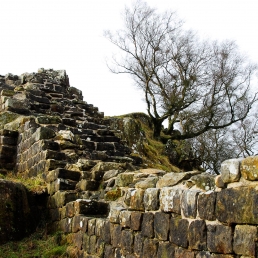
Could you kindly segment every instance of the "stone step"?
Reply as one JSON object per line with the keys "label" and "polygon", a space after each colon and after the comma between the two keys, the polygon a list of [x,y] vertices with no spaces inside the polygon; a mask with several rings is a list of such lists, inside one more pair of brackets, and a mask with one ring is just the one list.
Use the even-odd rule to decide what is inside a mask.
{"label": "stone step", "polygon": [[68,179],[79,182],[81,176],[81,172],[77,171],[68,170],[63,168],[57,168],[57,169],[50,171],[49,172],[46,178],[47,183],[52,182],[59,178],[66,179]]}
{"label": "stone step", "polygon": [[63,190],[75,190],[75,189],[77,182],[69,179],[57,178],[56,180],[52,182],[47,184],[48,193],[51,195],[52,195],[57,192]]}

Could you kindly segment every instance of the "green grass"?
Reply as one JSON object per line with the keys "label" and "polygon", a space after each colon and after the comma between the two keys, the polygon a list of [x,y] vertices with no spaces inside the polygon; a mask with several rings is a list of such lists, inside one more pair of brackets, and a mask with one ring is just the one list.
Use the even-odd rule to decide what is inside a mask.
{"label": "green grass", "polygon": [[[20,241],[15,241],[9,242],[0,246],[0,257],[9,258],[46,258],[69,257],[67,253],[66,254],[66,249],[68,245],[65,240],[63,233],[59,232],[52,235],[45,236],[43,232],[36,232],[30,236]],[[60,243],[60,236],[62,240]]]}

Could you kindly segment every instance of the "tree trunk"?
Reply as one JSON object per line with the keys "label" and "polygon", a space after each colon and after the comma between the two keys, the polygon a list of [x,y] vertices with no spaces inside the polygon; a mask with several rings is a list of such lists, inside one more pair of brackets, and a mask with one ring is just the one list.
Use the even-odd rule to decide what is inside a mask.
{"label": "tree trunk", "polygon": [[153,129],[153,137],[158,140],[160,139],[160,136],[162,128],[162,121],[156,119],[152,119]]}

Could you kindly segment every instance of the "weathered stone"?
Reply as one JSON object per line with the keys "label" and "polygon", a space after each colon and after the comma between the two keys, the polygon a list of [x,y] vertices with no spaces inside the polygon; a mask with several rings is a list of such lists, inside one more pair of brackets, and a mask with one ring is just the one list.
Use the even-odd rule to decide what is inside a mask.
{"label": "weathered stone", "polygon": [[230,224],[230,223],[253,224],[258,224],[258,190],[254,187],[240,187],[238,188],[230,188],[224,189],[220,192],[217,193],[216,204],[216,216],[219,221],[224,222]]}
{"label": "weathered stone", "polygon": [[149,211],[152,210],[154,211],[159,209],[159,195],[160,189],[156,188],[148,188],[147,190],[146,188],[144,195],[144,200],[143,198],[145,210]]}
{"label": "weathered stone", "polygon": [[129,211],[123,210],[125,211],[121,211],[119,215],[120,224],[122,228],[129,228],[131,223],[131,211]]}
{"label": "weathered stone", "polygon": [[145,189],[150,188],[155,188],[156,184],[158,180],[158,177],[151,177],[147,178],[144,180],[136,183],[135,186],[137,188]]}
{"label": "weathered stone", "polygon": [[111,178],[115,177],[121,172],[123,171],[120,170],[108,170],[110,171],[106,171],[103,176],[103,180],[105,181]]}
{"label": "weathered stone", "polygon": [[181,202],[181,207],[183,215],[188,218],[195,218],[197,214],[197,199],[200,192],[195,190],[185,190],[182,195]]}
{"label": "weathered stone", "polygon": [[43,139],[50,139],[56,136],[55,132],[51,129],[46,127],[39,127],[36,131],[34,135],[35,142],[36,141]]}
{"label": "weathered stone", "polygon": [[40,124],[57,124],[61,123],[62,120],[61,119],[59,116],[40,116],[36,118],[36,122]]}
{"label": "weathered stone", "polygon": [[207,247],[209,251],[216,253],[224,253],[222,254],[232,253],[232,228],[228,226],[216,224],[209,224],[211,225],[207,225]]}
{"label": "weathered stone", "polygon": [[98,202],[94,200],[86,199],[77,199],[74,204],[75,214],[95,215],[107,215],[108,209],[108,204],[103,202]]}
{"label": "weathered stone", "polygon": [[214,176],[206,173],[204,173],[202,174],[196,175],[191,177],[189,180],[190,181],[196,185],[196,187],[197,187],[205,191],[215,190],[215,185]]}
{"label": "weathered stone", "polygon": [[154,217],[153,213],[149,213],[149,212],[147,213],[143,213],[143,218],[141,227],[142,235],[147,237],[152,238],[154,235]]}
{"label": "weathered stone", "polygon": [[134,237],[131,231],[129,230],[123,230],[121,236],[121,248],[123,249],[124,253],[124,254],[128,254],[132,253],[133,249],[133,245]]}
{"label": "weathered stone", "polygon": [[67,179],[58,178],[58,179],[52,182],[47,185],[48,191],[49,194],[51,195],[60,190],[75,190],[75,187],[77,183],[78,182]]}
{"label": "weathered stone", "polygon": [[173,186],[177,184],[183,180],[185,180],[189,179],[191,176],[196,175],[201,173],[197,171],[190,171],[192,172],[174,173],[173,172],[165,174],[157,183],[156,187],[159,188]]}
{"label": "weathered stone", "polygon": [[143,257],[151,257],[155,258],[157,257],[158,245],[158,241],[155,239],[149,239],[147,237],[144,241],[143,246]]}
{"label": "weathered stone", "polygon": [[73,242],[74,246],[78,248],[80,250],[82,248],[83,238],[83,233],[80,231],[76,233],[73,235]]}
{"label": "weathered stone", "polygon": [[173,257],[178,258],[193,258],[195,257],[195,253],[191,251],[186,250],[181,248],[176,248],[175,251],[175,256]]}
{"label": "weathered stone", "polygon": [[135,210],[143,211],[144,209],[144,205],[143,201],[144,193],[145,191],[142,189],[136,189],[131,192],[130,209]]}
{"label": "weathered stone", "polygon": [[117,176],[116,180],[115,185],[119,187],[124,187],[128,186],[133,183],[134,177],[134,173],[130,172],[126,173],[122,173]]}
{"label": "weathered stone", "polygon": [[[18,118],[19,118],[19,114],[14,113],[10,111],[4,111],[6,112],[1,112],[0,115],[0,129],[4,129],[3,128],[14,130],[19,127],[19,125],[13,126],[6,128],[7,127],[6,125],[12,122]],[[22,119],[21,117],[20,120]]]}
{"label": "weathered stone", "polygon": [[170,221],[170,234],[169,238],[170,242],[174,243],[175,245],[180,246],[186,248],[188,247],[188,230],[189,224],[188,220],[184,219],[176,218],[171,218]]}
{"label": "weathered stone", "polygon": [[159,240],[167,241],[168,239],[169,226],[170,214],[168,214],[161,212],[156,212],[154,215],[154,228],[155,238],[157,238]]}
{"label": "weathered stone", "polygon": [[181,197],[183,193],[183,189],[178,188],[174,187],[165,187],[161,189],[160,196],[160,209],[165,212],[173,212],[179,214],[181,214]]}
{"label": "weathered stone", "polygon": [[76,215],[73,217],[72,232],[74,232],[74,233],[79,231],[79,230],[84,233],[86,233],[88,228],[88,218],[83,215]]}
{"label": "weathered stone", "polygon": [[168,242],[159,242],[158,250],[157,254],[157,258],[174,257],[175,247]]}
{"label": "weathered stone", "polygon": [[135,235],[134,240],[134,252],[138,257],[142,257],[143,248],[143,244],[144,238],[140,232],[138,234],[138,231]]}
{"label": "weathered stone", "polygon": [[97,181],[93,180],[89,180],[83,179],[84,180],[80,180],[76,187],[78,189],[82,191],[96,191],[98,189],[99,183]]}
{"label": "weathered stone", "polygon": [[72,231],[72,224],[73,218],[64,218],[66,219],[62,219],[60,222],[60,229],[65,233],[71,233]]}
{"label": "weathered stone", "polygon": [[205,250],[206,248],[206,242],[207,238],[206,225],[204,220],[193,220],[190,224],[188,230],[188,235],[189,245],[190,249],[201,250]]}
{"label": "weathered stone", "polygon": [[206,220],[215,220],[216,218],[215,214],[216,200],[216,192],[210,191],[207,192],[198,194],[198,210],[200,218]]}
{"label": "weathered stone", "polygon": [[87,232],[89,236],[95,235],[96,221],[96,219],[94,218],[92,218],[88,220],[88,228]]}
{"label": "weathered stone", "polygon": [[236,225],[234,235],[233,247],[234,253],[243,255],[244,256],[256,257],[257,254],[255,248],[256,250],[257,232],[257,228],[256,226],[244,225]]}
{"label": "weathered stone", "polygon": [[76,192],[74,191],[68,191],[62,192],[58,191],[52,196],[48,199],[48,207],[51,208],[55,208],[64,206],[68,202],[76,200],[78,197]]}
{"label": "weathered stone", "polygon": [[219,188],[225,188],[226,185],[225,184],[222,179],[221,175],[217,175],[215,178],[215,185]]}
{"label": "weathered stone", "polygon": [[252,181],[257,181],[258,179],[258,156],[251,156],[242,160],[241,163],[240,167],[241,175],[246,179]]}
{"label": "weathered stone", "polygon": [[104,226],[102,228],[100,236],[100,239],[104,241],[105,244],[110,244],[111,242],[110,224],[110,223],[108,220],[104,222]]}
{"label": "weathered stone", "polygon": [[196,258],[208,258],[212,257],[210,252],[204,251],[200,251],[202,252],[198,252],[196,256]]}
{"label": "weathered stone", "polygon": [[120,225],[115,224],[111,224],[110,230],[111,232],[111,242],[113,247],[120,247],[121,245],[121,241],[122,229]]}
{"label": "weathered stone", "polygon": [[110,205],[110,209],[108,217],[110,222],[113,223],[118,223],[120,222],[120,218],[119,216],[121,211],[125,210],[125,208],[124,207],[120,205],[115,203],[111,203]]}
{"label": "weathered stone", "polygon": [[240,177],[240,163],[242,159],[230,159],[223,162],[222,161],[221,168],[221,177],[224,183],[229,183],[238,181]]}
{"label": "weathered stone", "polygon": [[142,217],[143,213],[139,212],[135,211],[137,212],[131,212],[131,221],[130,228],[133,230],[138,230],[136,231],[140,230],[142,221]]}
{"label": "weathered stone", "polygon": [[46,180],[47,182],[51,182],[57,179],[57,178],[68,179],[76,181],[80,181],[79,180],[81,176],[81,173],[76,171],[73,171],[61,168],[57,168],[56,170],[49,171],[48,176],[47,174]]}

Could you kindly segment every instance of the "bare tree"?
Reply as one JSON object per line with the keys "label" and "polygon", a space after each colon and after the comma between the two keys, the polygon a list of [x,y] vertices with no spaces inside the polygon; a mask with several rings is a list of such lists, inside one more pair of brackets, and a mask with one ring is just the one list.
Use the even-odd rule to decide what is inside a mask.
{"label": "bare tree", "polygon": [[[112,72],[130,74],[139,88],[143,91],[148,113],[153,124],[155,138],[159,138],[164,120],[168,119],[169,123],[167,131],[171,139],[177,139],[181,140],[196,137],[210,130],[225,128],[236,122],[245,119],[252,106],[257,99],[257,93],[250,95],[250,83],[257,68],[238,52],[236,44],[228,40],[222,43],[207,41],[200,41],[193,32],[182,30],[182,21],[178,19],[174,12],[158,13],[156,9],[152,9],[145,2],[138,0],[132,8],[125,7],[124,18],[124,29],[113,33],[106,31],[105,35],[120,51],[121,55],[113,57],[113,65],[109,65]],[[181,127],[181,134],[173,134],[173,129]]]}

